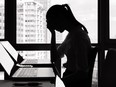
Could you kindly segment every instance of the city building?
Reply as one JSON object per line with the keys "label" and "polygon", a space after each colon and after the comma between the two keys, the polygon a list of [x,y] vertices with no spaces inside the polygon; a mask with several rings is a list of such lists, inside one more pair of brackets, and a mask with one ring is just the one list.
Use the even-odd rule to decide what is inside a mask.
{"label": "city building", "polygon": [[43,28],[45,28],[44,25],[45,27],[44,18],[44,12],[45,12],[42,4],[41,4],[35,0],[18,0],[17,3],[17,41],[18,45],[20,43],[35,43],[42,42],[46,42],[46,29]]}

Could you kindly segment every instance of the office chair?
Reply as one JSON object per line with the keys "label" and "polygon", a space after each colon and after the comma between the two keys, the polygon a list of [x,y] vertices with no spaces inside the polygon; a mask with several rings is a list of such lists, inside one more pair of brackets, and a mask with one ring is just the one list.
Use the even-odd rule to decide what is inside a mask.
{"label": "office chair", "polygon": [[[97,47],[92,47],[89,54],[88,58],[89,70],[87,74],[86,73],[82,71],[78,72],[78,77],[77,75],[76,78],[79,78],[73,83],[76,83],[79,87],[92,87],[92,78],[94,65],[97,52],[98,52],[98,47],[96,46]],[[68,86],[69,87],[75,87],[75,84],[73,86],[69,86],[67,85],[66,87]],[[71,77],[71,78],[75,78],[75,77]],[[77,80],[78,80],[78,81],[77,82]]]}
{"label": "office chair", "polygon": [[[98,52],[98,47],[96,46],[97,47],[92,47],[90,51],[90,53],[88,59],[89,67],[89,71],[87,75],[88,76],[81,79],[79,80],[81,80],[79,84],[79,87],[82,87],[80,86],[84,85],[84,87],[92,87],[92,78],[94,65],[97,52]],[[82,74],[84,72],[78,72]],[[72,86],[72,87],[76,87],[74,86],[76,85]],[[57,70],[56,68],[55,70]],[[84,76],[85,76],[85,75],[84,74]],[[72,76],[72,78],[73,78],[73,77]],[[77,78],[78,78],[78,77],[77,76]],[[78,84],[78,83],[77,82],[77,84]]]}
{"label": "office chair", "polygon": [[98,47],[96,46],[94,47],[92,47],[90,53],[88,61],[89,67],[89,71],[87,81],[87,86],[85,87],[92,87],[92,82],[93,70],[95,61],[96,55],[98,51]]}
{"label": "office chair", "polygon": [[106,58],[103,65],[102,78],[101,77],[102,81],[101,79],[102,83],[101,81],[101,87],[116,87],[116,49],[112,48],[110,48],[107,53]]}

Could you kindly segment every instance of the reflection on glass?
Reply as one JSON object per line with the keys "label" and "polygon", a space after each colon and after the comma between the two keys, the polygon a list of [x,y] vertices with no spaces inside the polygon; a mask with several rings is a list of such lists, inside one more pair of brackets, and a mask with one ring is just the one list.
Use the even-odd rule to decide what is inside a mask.
{"label": "reflection on glass", "polygon": [[5,38],[4,31],[5,31],[4,26],[4,15],[5,17],[4,12],[5,9],[4,4],[5,0],[0,0],[0,39],[4,39]]}
{"label": "reflection on glass", "polygon": [[116,0],[110,0],[110,39],[116,39]]}

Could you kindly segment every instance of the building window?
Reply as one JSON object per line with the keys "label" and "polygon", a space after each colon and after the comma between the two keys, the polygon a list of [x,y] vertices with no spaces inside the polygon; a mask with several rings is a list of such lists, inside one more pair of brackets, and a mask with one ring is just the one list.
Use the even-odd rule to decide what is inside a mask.
{"label": "building window", "polygon": [[69,0],[69,4],[72,8],[72,10],[77,20],[81,22],[87,29],[89,33],[90,38],[92,43],[97,43],[98,41],[97,42],[98,38],[98,28],[97,25],[98,27],[97,21],[98,23],[98,17],[97,19],[98,15],[98,8],[97,10],[98,6],[98,2],[97,4],[98,0],[75,0],[77,1],[73,0]]}

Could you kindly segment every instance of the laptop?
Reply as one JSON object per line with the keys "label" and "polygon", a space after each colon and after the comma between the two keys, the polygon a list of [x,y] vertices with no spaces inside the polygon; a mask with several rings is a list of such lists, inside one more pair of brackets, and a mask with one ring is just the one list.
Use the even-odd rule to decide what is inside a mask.
{"label": "laptop", "polygon": [[52,67],[45,67],[41,68],[43,67],[35,68],[21,68],[17,67],[13,60],[12,60],[10,56],[1,44],[0,45],[0,62],[5,71],[8,75],[10,78],[18,80],[30,80],[34,81],[32,80],[45,79],[53,79],[55,76],[54,72]]}
{"label": "laptop", "polygon": [[37,59],[23,59],[20,55],[11,44],[7,41],[2,41],[0,42],[4,48],[9,54],[10,55],[12,56],[13,61],[21,64],[43,64],[41,63],[47,64],[51,64],[50,61],[46,60],[45,59],[40,61]]}

